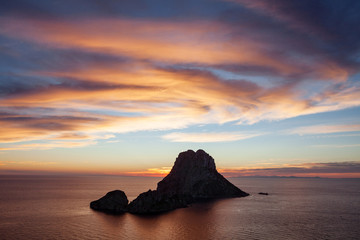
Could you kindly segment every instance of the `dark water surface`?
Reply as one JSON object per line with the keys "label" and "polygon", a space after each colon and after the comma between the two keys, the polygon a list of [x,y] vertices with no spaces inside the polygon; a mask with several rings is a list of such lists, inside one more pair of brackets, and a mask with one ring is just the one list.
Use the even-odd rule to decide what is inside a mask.
{"label": "dark water surface", "polygon": [[[193,205],[187,208],[180,209],[157,216],[139,216],[128,214],[115,216],[93,211],[89,207],[90,201],[98,199],[110,190],[119,189],[125,191],[130,201],[141,192],[156,188],[156,184],[161,178],[105,176],[78,176],[74,177],[36,176],[0,176],[0,239],[272,239],[360,239],[360,179],[308,179],[296,178],[292,179],[270,178],[231,178],[230,181],[252,195],[245,198],[228,199]],[[260,191],[269,192],[269,196],[257,195]]]}

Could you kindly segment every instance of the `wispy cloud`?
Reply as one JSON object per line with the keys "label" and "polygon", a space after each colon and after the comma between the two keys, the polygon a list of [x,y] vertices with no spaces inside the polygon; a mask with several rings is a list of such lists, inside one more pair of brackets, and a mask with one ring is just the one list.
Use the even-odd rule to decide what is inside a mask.
{"label": "wispy cloud", "polygon": [[219,171],[225,175],[230,177],[231,176],[235,177],[238,176],[287,176],[310,177],[317,177],[315,176],[324,177],[355,177],[360,178],[360,162],[331,162],[329,163],[314,163],[292,164],[294,165],[289,164],[282,166],[268,167],[240,168],[220,169]]}
{"label": "wispy cloud", "polygon": [[343,145],[335,144],[330,144],[326,145],[314,145],[311,147],[324,148],[351,148],[356,147],[356,148],[360,147],[360,144],[341,144]]}
{"label": "wispy cloud", "polygon": [[[275,120],[360,106],[360,84],[349,79],[359,73],[358,50],[358,37],[353,30],[358,24],[358,15],[350,14],[354,7],[335,8],[327,9],[327,4],[320,5],[311,1],[304,1],[295,6],[293,2],[277,0],[277,4],[270,4],[266,1],[233,0],[229,1],[205,3],[210,15],[202,14],[203,1],[182,2],[183,10],[176,7],[167,7],[164,12],[175,11],[168,15],[159,17],[148,11],[133,15],[135,9],[123,1],[108,3],[108,8],[94,9],[88,5],[90,14],[79,11],[70,12],[39,2],[18,6],[15,11],[12,5],[5,5],[0,20],[1,61],[0,106],[1,143],[62,139],[82,141],[86,142],[105,132],[111,134],[148,130],[173,130],[201,124],[219,124],[233,122],[248,124],[266,120]],[[251,134],[231,133],[186,134],[178,132],[164,136],[167,140],[205,142],[234,141],[255,136]],[[298,129],[293,133],[310,134],[315,129]],[[195,8],[200,11],[193,15],[186,10]],[[314,82],[321,86],[315,92],[312,87]],[[334,9],[342,9],[336,16],[331,14]],[[191,15],[188,20],[183,20],[184,12]],[[164,1],[166,7],[177,2]],[[313,6],[324,11],[309,11]],[[114,9],[117,14],[103,9]],[[46,14],[38,9],[47,9]],[[322,132],[330,131],[323,128]],[[343,19],[340,25],[338,19]]]}
{"label": "wispy cloud", "polygon": [[173,132],[175,133],[170,133],[163,136],[164,139],[174,142],[199,142],[197,143],[204,142],[225,142],[242,140],[251,138],[265,134],[263,133],[252,133],[230,132],[219,132],[205,133],[201,132],[195,133],[191,133]]}
{"label": "wispy cloud", "polygon": [[12,151],[17,150],[15,151],[24,150],[46,150],[56,148],[74,148],[83,147],[91,145],[97,144],[97,142],[92,140],[89,140],[85,141],[47,141],[45,144],[44,142],[40,143],[36,143],[18,144],[14,144],[10,146],[0,148],[0,152],[3,151]]}
{"label": "wispy cloud", "polygon": [[58,164],[58,162],[44,161],[0,161],[0,166],[6,166],[6,167],[14,165],[30,166],[34,166],[51,165]]}
{"label": "wispy cloud", "polygon": [[351,124],[347,125],[316,125],[301,127],[293,129],[287,132],[290,134],[308,135],[321,134],[330,134],[334,133],[351,132],[360,132],[360,125],[358,124]]}

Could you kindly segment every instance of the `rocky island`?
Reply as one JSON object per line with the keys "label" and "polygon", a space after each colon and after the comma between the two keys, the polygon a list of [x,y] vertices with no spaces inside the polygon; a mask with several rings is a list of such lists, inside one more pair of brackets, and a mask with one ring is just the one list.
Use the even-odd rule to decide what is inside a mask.
{"label": "rocky island", "polygon": [[178,208],[185,207],[192,203],[212,199],[239,197],[244,197],[250,195],[235,186],[222,176],[216,169],[215,162],[213,158],[203,150],[199,150],[195,152],[192,149],[179,154],[171,171],[166,177],[157,184],[157,189],[148,191],[141,194],[129,204],[126,195],[122,191],[118,190],[110,192],[98,200],[91,202],[90,207],[95,210],[113,213],[119,213],[128,212],[136,214],[150,214],[168,211]]}

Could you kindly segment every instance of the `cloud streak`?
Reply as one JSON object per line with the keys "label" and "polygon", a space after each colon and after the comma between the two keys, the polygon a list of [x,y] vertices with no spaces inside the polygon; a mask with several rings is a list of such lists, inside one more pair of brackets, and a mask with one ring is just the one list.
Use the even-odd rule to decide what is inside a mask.
{"label": "cloud streak", "polygon": [[90,140],[85,140],[87,141],[48,141],[45,143],[36,143],[18,144],[7,147],[0,148],[0,152],[5,151],[12,151],[31,150],[46,150],[56,148],[74,148],[83,147],[96,144],[98,142]]}
{"label": "cloud streak", "polygon": [[163,177],[170,173],[171,169],[171,167],[162,167],[160,168],[153,168],[147,169],[144,171],[133,171],[122,173],[121,173],[122,175],[133,176],[140,176],[157,177]]}
{"label": "cloud streak", "polygon": [[317,125],[301,127],[294,129],[289,131],[290,134],[308,135],[321,134],[331,134],[335,133],[356,132],[360,132],[360,125],[358,124],[350,124],[346,125]]}
{"label": "cloud streak", "polygon": [[174,133],[170,133],[163,136],[163,139],[169,140],[173,142],[194,142],[199,143],[204,142],[202,143],[211,142],[222,142],[237,141],[251,138],[262,135],[264,134],[257,133],[253,133],[233,132],[224,132],[202,133],[192,133],[172,132]]}
{"label": "cloud streak", "polygon": [[261,168],[248,168],[226,169],[220,169],[219,171],[226,176],[230,177],[251,176],[287,176],[310,177],[345,177],[356,178],[360,177],[360,162],[332,162],[330,163],[307,163],[295,165],[291,165],[275,167]]}

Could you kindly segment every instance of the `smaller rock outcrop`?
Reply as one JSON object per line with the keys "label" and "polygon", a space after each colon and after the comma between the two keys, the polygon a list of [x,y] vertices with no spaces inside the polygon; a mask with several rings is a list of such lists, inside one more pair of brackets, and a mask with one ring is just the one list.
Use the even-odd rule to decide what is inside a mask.
{"label": "smaller rock outcrop", "polygon": [[127,211],[128,201],[126,194],[123,191],[119,190],[115,190],[110,192],[109,192],[104,196],[97,200],[90,203],[90,207],[91,209],[110,213],[118,214],[123,213]]}
{"label": "smaller rock outcrop", "polygon": [[270,195],[266,192],[260,192],[257,194],[262,195]]}
{"label": "smaller rock outcrop", "polygon": [[190,198],[182,195],[170,195],[162,194],[158,191],[154,190],[154,191],[149,190],[149,191],[142,193],[128,205],[128,210],[130,213],[139,214],[151,214],[169,211],[175,209],[180,208],[187,207]]}

